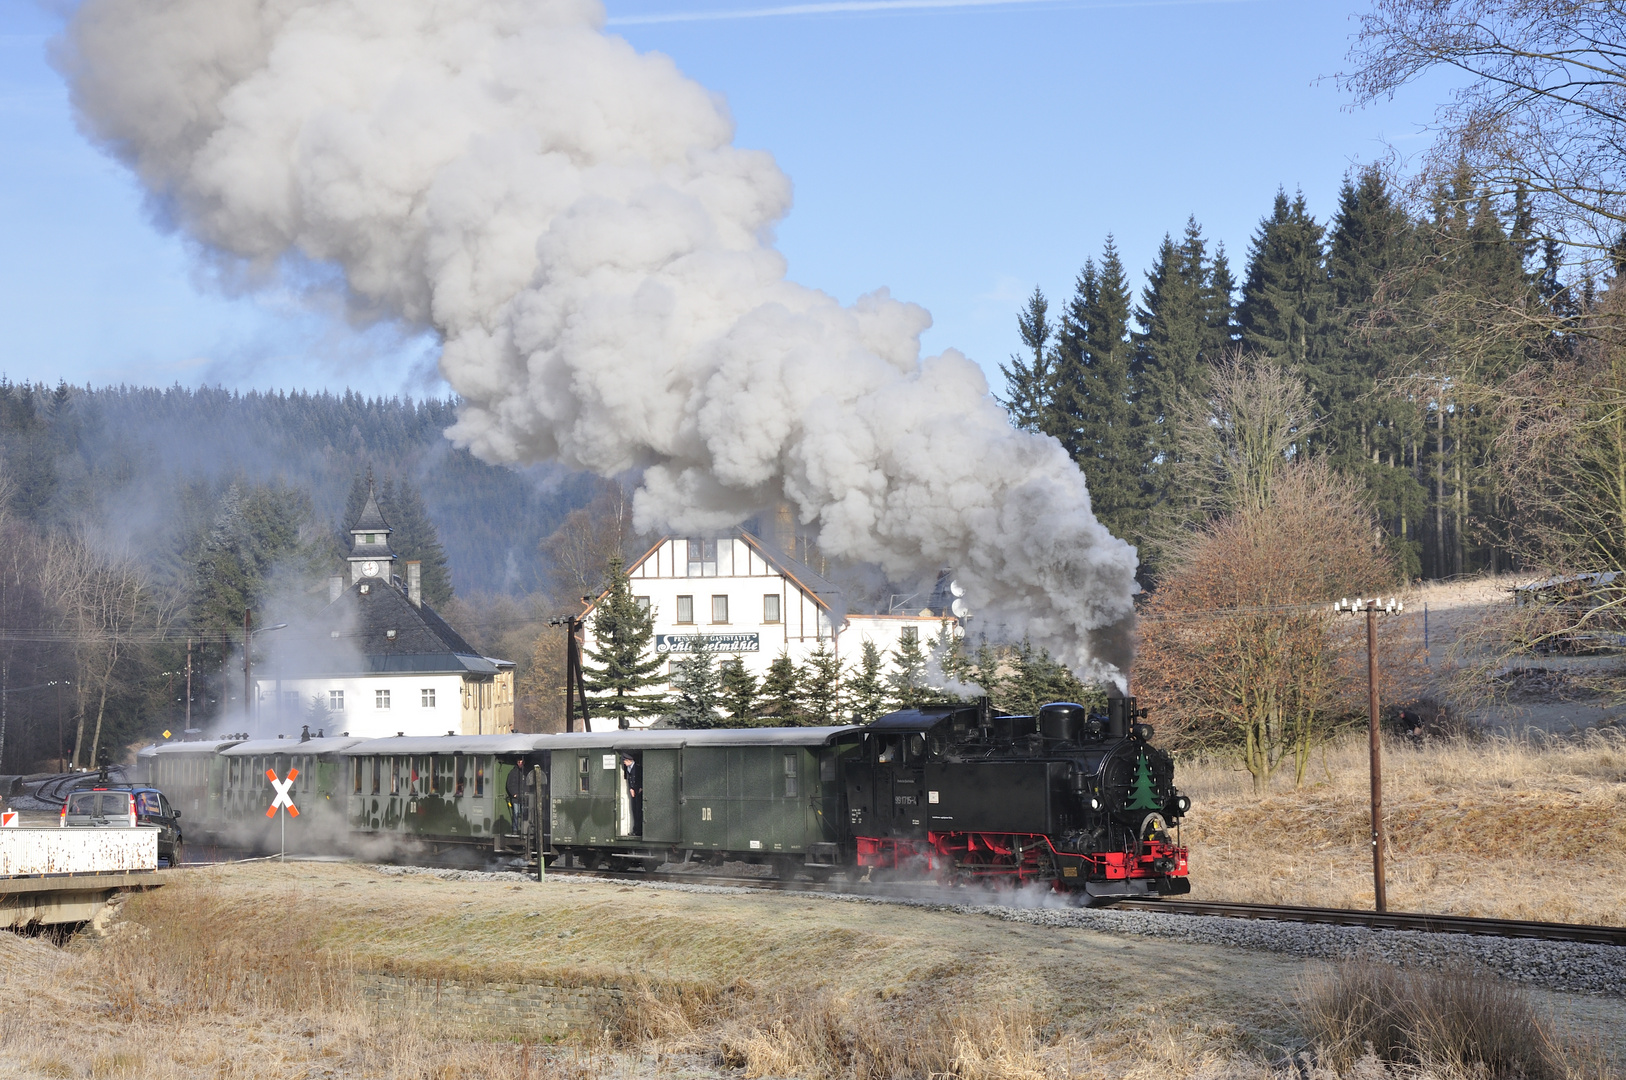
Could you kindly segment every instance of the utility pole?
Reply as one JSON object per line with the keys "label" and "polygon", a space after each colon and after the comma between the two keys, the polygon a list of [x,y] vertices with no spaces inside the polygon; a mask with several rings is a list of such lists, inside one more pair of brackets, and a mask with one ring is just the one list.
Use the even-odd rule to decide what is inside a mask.
{"label": "utility pole", "polygon": [[1385,837],[1383,832],[1380,723],[1376,647],[1376,619],[1379,614],[1400,614],[1404,604],[1392,597],[1386,602],[1380,598],[1341,600],[1333,606],[1334,613],[1349,614],[1363,612],[1366,616],[1369,730],[1369,764],[1371,797],[1371,832],[1375,909],[1380,914],[1387,910],[1386,895]]}
{"label": "utility pole", "polygon": [[[583,617],[576,615],[566,615],[549,620],[549,625],[564,626],[567,632],[567,648],[565,682],[565,692],[566,732],[574,731],[575,700],[579,698],[584,732],[588,730],[589,717],[578,634],[584,625]],[[590,601],[589,596],[582,599]]]}
{"label": "utility pole", "polygon": [[192,640],[189,636],[187,643],[186,670],[186,690],[183,732],[191,730],[192,690]]}
{"label": "utility pole", "polygon": [[251,652],[252,631],[251,626],[251,609],[245,607],[243,627],[244,635],[244,706],[245,730],[252,731],[251,692],[251,673],[252,669]]}

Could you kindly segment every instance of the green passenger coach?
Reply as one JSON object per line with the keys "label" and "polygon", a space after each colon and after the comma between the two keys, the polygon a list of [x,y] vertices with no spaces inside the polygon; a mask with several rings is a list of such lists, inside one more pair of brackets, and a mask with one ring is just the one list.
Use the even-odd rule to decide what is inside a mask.
{"label": "green passenger coach", "polygon": [[842,792],[836,780],[837,739],[854,728],[633,731],[556,735],[545,739],[550,760],[547,832],[555,854],[573,857],[588,866],[635,862],[651,867],[668,860],[733,859],[773,863],[783,871],[804,868],[817,877],[828,873],[837,863]]}

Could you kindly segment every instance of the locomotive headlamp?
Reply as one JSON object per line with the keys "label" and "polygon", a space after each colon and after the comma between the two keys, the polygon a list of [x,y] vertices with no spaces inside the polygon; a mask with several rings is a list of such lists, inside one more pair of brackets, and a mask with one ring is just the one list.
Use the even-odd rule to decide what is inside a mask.
{"label": "locomotive headlamp", "polygon": [[1182,795],[1178,795],[1173,802],[1174,809],[1178,814],[1183,815],[1190,810],[1191,802],[1189,797]]}
{"label": "locomotive headlamp", "polygon": [[1150,741],[1153,735],[1153,729],[1152,725],[1144,723],[1137,723],[1133,729],[1135,737],[1143,742]]}
{"label": "locomotive headlamp", "polygon": [[1098,798],[1091,798],[1089,804],[1090,808],[1093,810],[1100,810],[1100,802]]}

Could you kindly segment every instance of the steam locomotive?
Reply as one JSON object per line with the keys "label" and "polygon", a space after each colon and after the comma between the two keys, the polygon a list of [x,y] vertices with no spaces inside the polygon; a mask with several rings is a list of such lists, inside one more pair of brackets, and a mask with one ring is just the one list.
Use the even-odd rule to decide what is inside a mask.
{"label": "steam locomotive", "polygon": [[286,821],[288,849],[505,863],[537,869],[558,863],[652,869],[667,863],[768,863],[779,876],[926,877],[949,883],[1040,884],[1100,902],[1189,892],[1186,852],[1177,829],[1191,803],[1175,788],[1173,761],[1155,746],[1132,698],[1116,698],[1099,714],[1072,703],[1047,704],[1034,716],[1008,716],[977,706],[937,706],[894,712],[864,726],[642,731],[359,739],[337,736],[170,743],[141,751],[146,777],[186,813],[189,839],[274,850],[282,838],[265,815],[272,794],[265,773],[298,774],[292,793],[301,814]]}

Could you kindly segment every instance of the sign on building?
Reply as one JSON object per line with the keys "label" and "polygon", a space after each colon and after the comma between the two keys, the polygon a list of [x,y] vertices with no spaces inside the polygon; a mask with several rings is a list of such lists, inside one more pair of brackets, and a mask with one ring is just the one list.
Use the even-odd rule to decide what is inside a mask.
{"label": "sign on building", "polygon": [[728,654],[760,651],[759,634],[755,633],[715,634],[656,634],[655,645],[657,653],[693,654],[702,652]]}

